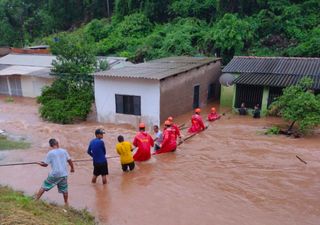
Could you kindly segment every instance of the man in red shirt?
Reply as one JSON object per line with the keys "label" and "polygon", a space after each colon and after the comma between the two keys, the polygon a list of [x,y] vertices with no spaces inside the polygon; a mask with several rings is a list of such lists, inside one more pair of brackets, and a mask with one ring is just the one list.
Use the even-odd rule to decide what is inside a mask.
{"label": "man in red shirt", "polygon": [[196,108],[195,110],[195,114],[192,116],[191,121],[191,126],[188,130],[189,133],[197,133],[204,130],[205,129],[205,125],[204,124],[201,115],[200,117],[200,112],[201,112],[200,108]]}
{"label": "man in red shirt", "polygon": [[151,158],[151,152],[150,148],[154,146],[154,142],[152,138],[145,130],[145,125],[144,123],[140,123],[139,126],[139,131],[136,135],[133,141],[133,145],[137,147],[138,147],[138,149],[134,156],[133,155],[134,161],[145,161]]}
{"label": "man in red shirt", "polygon": [[180,130],[178,126],[178,125],[173,122],[173,117],[169,116],[167,120],[171,123],[171,127],[174,131],[175,133],[175,137],[176,141],[179,136],[179,142],[183,141],[181,139],[181,135]]}
{"label": "man in red shirt", "polygon": [[163,134],[163,141],[161,145],[160,146],[160,150],[159,150],[153,154],[159,154],[164,153],[171,152],[175,151],[177,147],[176,138],[176,134],[174,130],[171,125],[171,122],[168,120],[165,121],[165,126]]}

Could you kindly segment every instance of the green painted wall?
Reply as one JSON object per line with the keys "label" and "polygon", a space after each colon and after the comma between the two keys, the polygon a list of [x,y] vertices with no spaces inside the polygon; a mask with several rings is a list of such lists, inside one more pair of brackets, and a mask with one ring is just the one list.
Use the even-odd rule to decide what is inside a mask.
{"label": "green painted wall", "polygon": [[264,87],[263,91],[263,95],[261,107],[261,116],[265,116],[267,113],[267,107],[269,92],[269,87]]}
{"label": "green painted wall", "polygon": [[235,92],[234,87],[235,85],[227,87],[222,85],[221,84],[221,89],[220,102],[220,106],[223,107],[227,107],[229,108],[233,106],[234,92]]}

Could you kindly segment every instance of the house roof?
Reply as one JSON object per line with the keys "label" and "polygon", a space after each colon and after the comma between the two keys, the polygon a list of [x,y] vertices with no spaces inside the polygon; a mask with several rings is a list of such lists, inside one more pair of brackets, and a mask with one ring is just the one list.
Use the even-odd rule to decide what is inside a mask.
{"label": "house roof", "polygon": [[52,67],[52,62],[55,58],[56,60],[56,56],[50,55],[43,55],[25,54],[9,54],[1,58],[0,59],[0,64],[12,65],[19,66],[27,66],[46,67]]}
{"label": "house roof", "polygon": [[241,74],[233,82],[237,84],[260,85],[265,86],[281,87],[285,87],[293,85],[299,82],[302,77],[307,76],[311,77],[314,81],[313,88],[320,89],[320,58],[306,58],[284,57],[261,57],[241,56],[237,56],[232,59],[222,71],[224,73],[237,73]]}
{"label": "house roof", "polygon": [[[8,54],[0,59],[0,76],[11,75],[27,75],[39,77],[43,77],[52,78],[51,73],[52,64],[53,60],[56,60],[56,56],[52,55],[40,54]],[[126,58],[120,57],[97,57],[97,60],[107,60],[111,68],[116,67],[122,67],[124,62],[125,64]]]}
{"label": "house roof", "polygon": [[222,71],[224,73],[250,73],[273,74],[282,74],[299,75],[303,75],[320,76],[320,58],[311,58],[289,57],[263,57],[241,56],[236,56],[228,63]]}
{"label": "house roof", "polygon": [[[237,84],[243,84],[258,85],[262,86],[281,87],[285,87],[297,84],[299,81],[303,76],[299,75],[283,74],[285,75],[275,74],[269,74],[249,73],[241,73],[239,77],[234,80],[233,82]],[[313,86],[312,88],[316,89],[320,89],[320,76],[309,76],[314,82],[313,81]]]}
{"label": "house roof", "polygon": [[123,68],[107,70],[94,73],[95,76],[115,77],[130,78],[135,78],[150,79],[159,80],[175,75],[186,72],[192,69],[197,68],[212,62],[221,60],[216,58],[198,57],[188,57],[184,56],[182,57],[171,57],[154,60],[144,63],[129,65],[123,67]]}

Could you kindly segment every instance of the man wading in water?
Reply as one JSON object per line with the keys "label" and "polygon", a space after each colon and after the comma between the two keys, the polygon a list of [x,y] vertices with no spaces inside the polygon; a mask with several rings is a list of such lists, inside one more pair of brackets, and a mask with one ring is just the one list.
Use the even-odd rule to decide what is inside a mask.
{"label": "man wading in water", "polygon": [[71,168],[70,172],[74,172],[74,167],[70,157],[68,153],[65,149],[59,148],[58,142],[54,139],[50,139],[49,142],[51,149],[47,154],[46,159],[42,162],[37,163],[41,166],[46,167],[50,164],[52,169],[47,178],[44,182],[42,186],[36,195],[37,201],[42,195],[46,191],[48,191],[57,185],[59,193],[63,194],[64,201],[66,206],[68,206],[68,187],[67,178],[68,174],[67,167],[67,161]]}
{"label": "man wading in water", "polygon": [[106,156],[105,157],[106,153],[105,145],[102,139],[103,139],[103,135],[105,132],[101,129],[97,129],[95,132],[96,139],[91,140],[87,152],[93,159],[93,164],[94,168],[93,172],[92,183],[96,183],[97,178],[100,174],[102,176],[102,180],[103,184],[107,183],[106,175],[108,175],[108,166]]}

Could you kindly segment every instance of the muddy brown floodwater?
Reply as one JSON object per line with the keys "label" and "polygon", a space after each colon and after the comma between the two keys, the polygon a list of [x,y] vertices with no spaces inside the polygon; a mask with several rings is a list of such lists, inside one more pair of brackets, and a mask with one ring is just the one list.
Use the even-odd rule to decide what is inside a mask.
{"label": "muddy brown floodwater", "polygon": [[[109,159],[109,169],[108,184],[103,186],[100,179],[94,186],[90,183],[92,168],[91,162],[76,163],[76,172],[69,177],[70,204],[79,209],[86,208],[93,213],[101,224],[123,225],[128,224],[151,225],[240,225],[320,225],[320,133],[318,129],[312,137],[296,139],[279,136],[267,136],[260,134],[271,124],[284,124],[281,120],[272,118],[255,120],[248,117],[241,117],[227,114],[220,120],[210,124],[208,129],[182,144],[175,153],[159,155],[144,163],[138,163],[134,172],[126,174],[122,173],[118,159]],[[131,126],[117,126],[110,124],[99,124],[95,122],[87,122],[74,125],[60,125],[43,122],[38,116],[37,105],[33,99],[15,98],[14,103],[7,103],[2,95],[0,99],[0,128],[10,133],[26,137],[33,144],[30,150],[0,151],[0,164],[15,162],[25,162],[43,160],[47,151],[47,140],[52,137],[59,139],[61,147],[68,149],[73,159],[87,158],[86,149],[95,129],[100,126],[107,130],[105,138],[108,156],[116,155],[114,148],[117,135],[122,134],[131,141],[136,131]],[[7,185],[31,195],[37,191],[50,169],[35,165],[0,167],[0,184]],[[60,204],[64,202],[56,189],[44,194],[43,199]],[[190,114],[177,118],[177,123],[180,124],[188,121]],[[304,164],[297,159],[296,154],[309,163]]]}

